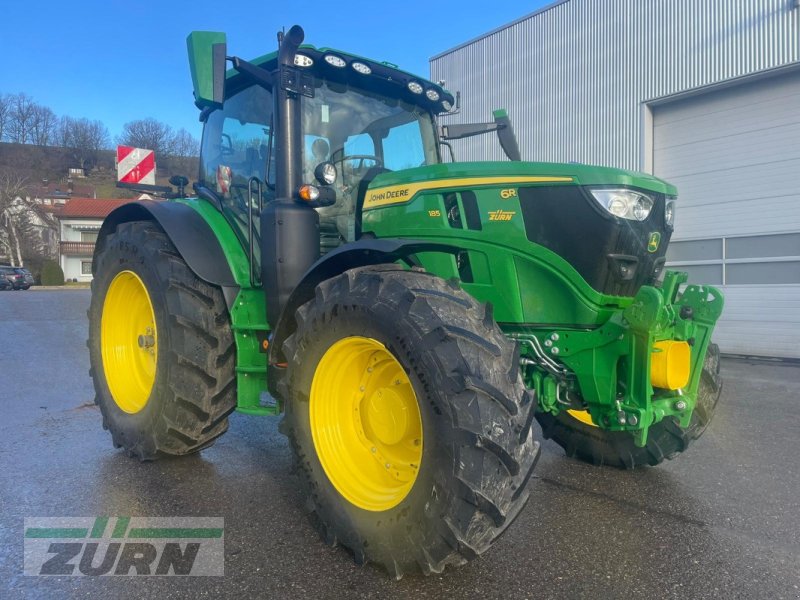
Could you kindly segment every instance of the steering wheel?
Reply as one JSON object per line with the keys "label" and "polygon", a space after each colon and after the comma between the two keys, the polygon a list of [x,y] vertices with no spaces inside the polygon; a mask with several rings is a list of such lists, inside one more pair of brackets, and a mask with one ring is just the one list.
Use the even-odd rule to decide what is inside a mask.
{"label": "steering wheel", "polygon": [[[342,176],[342,181],[348,188],[352,188],[361,177],[359,175],[364,173],[369,169],[383,166],[383,162],[381,158],[375,155],[363,154],[359,154],[345,155],[342,148],[332,155],[331,161],[339,164],[339,171]],[[358,165],[349,170],[351,176],[347,176],[348,171],[343,167],[347,161],[358,161]],[[365,161],[373,161],[374,165],[365,168]],[[341,152],[341,156],[337,158],[337,152]]]}
{"label": "steering wheel", "polygon": [[339,162],[343,163],[346,161],[353,161],[358,160],[359,162],[358,166],[354,170],[362,171],[364,167],[364,161],[369,160],[374,161],[374,167],[382,167],[383,163],[381,159],[375,155],[361,154],[356,154],[352,155],[343,155]]}

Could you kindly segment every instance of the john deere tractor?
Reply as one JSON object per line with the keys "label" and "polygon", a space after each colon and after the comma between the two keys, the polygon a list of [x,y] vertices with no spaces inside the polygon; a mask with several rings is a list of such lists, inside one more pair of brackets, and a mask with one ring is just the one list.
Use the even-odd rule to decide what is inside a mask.
{"label": "john deere tractor", "polygon": [[[194,32],[187,38],[194,94],[204,128],[199,176],[190,196],[181,189],[168,201],[138,201],[117,209],[105,220],[96,243],[89,346],[97,402],[115,445],[143,461],[204,450],[227,430],[229,414],[283,415],[282,430],[289,436],[308,506],[325,541],[349,547],[358,563],[373,561],[397,577],[408,571],[438,572],[482,554],[517,517],[528,499],[526,488],[539,452],[532,422],[576,459],[623,468],[657,464],[682,452],[709,424],[720,392],[719,351],[709,340],[724,301],[712,287],[686,284],[687,274],[663,270],[675,213],[676,188],[650,175],[594,166],[521,161],[509,117],[501,110],[490,123],[439,125],[440,119],[456,111],[454,96],[442,86],[380,62],[332,49],[303,45],[303,30],[296,26],[279,36],[278,50],[251,61],[228,56],[224,33]],[[454,162],[449,140],[494,132],[510,161]]]}

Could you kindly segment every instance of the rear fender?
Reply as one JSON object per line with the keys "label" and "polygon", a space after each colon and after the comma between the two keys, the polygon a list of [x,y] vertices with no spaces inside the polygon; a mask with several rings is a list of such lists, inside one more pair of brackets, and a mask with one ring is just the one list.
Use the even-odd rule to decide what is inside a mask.
{"label": "rear fender", "polygon": [[[147,220],[156,222],[161,226],[191,270],[200,278],[222,288],[227,303],[230,308],[239,290],[239,286],[232,272],[225,254],[216,234],[203,216],[187,204],[175,202],[158,202],[143,200],[123,205],[110,213],[103,223],[99,233],[95,251],[95,256],[108,235],[114,232],[119,225],[126,222]],[[93,261],[93,274],[96,266]]]}

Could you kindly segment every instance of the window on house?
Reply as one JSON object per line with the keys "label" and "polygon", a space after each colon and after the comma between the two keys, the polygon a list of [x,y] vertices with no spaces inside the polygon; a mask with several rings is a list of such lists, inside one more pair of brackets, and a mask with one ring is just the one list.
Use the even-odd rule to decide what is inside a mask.
{"label": "window on house", "polygon": [[80,242],[92,243],[96,243],[98,236],[98,232],[94,231],[80,231],[81,238]]}
{"label": "window on house", "polygon": [[92,273],[92,261],[81,261],[81,274],[84,275],[91,275]]}

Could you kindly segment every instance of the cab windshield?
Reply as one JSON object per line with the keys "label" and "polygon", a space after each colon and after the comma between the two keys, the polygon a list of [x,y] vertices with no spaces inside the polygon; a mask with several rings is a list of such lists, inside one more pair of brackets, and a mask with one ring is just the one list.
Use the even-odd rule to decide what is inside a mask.
{"label": "cab windshield", "polygon": [[336,203],[332,206],[319,209],[323,252],[331,246],[355,239],[355,222],[367,185],[377,174],[440,163],[433,116],[425,109],[395,98],[386,97],[344,84],[317,80],[314,98],[303,97],[302,114],[303,148],[303,182],[321,185],[315,178],[315,170],[320,163],[332,162],[337,169],[337,178],[333,186],[336,193]]}

